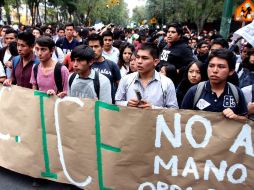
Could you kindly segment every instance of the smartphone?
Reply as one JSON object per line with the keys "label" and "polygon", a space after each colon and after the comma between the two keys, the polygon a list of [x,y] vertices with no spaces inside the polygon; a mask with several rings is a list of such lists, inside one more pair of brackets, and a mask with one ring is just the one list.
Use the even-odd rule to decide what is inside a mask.
{"label": "smartphone", "polygon": [[138,100],[141,101],[142,100],[142,96],[139,90],[135,90],[136,95]]}

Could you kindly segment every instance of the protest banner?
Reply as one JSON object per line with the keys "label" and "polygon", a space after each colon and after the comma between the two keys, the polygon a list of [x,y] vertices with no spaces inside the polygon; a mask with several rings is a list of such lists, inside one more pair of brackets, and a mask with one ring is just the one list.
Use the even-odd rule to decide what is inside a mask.
{"label": "protest banner", "polygon": [[132,108],[114,106],[98,101],[68,97],[63,99],[48,96],[40,92],[14,86],[8,88],[0,86],[0,116],[1,120],[0,127],[0,166],[32,177],[43,178],[64,183],[70,183],[88,190],[92,189],[147,190],[177,190],[224,189],[237,190],[242,189],[249,190],[254,189],[253,144],[253,122],[242,123],[223,118],[222,113],[215,113],[174,109],[156,110],[143,110]]}

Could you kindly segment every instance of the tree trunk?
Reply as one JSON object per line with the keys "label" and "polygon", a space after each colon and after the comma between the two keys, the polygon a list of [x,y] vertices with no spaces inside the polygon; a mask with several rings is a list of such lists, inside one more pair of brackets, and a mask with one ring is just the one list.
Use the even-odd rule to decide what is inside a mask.
{"label": "tree trunk", "polygon": [[16,6],[17,12],[18,22],[20,26],[20,18],[19,7],[20,5],[19,0],[16,0]]}
{"label": "tree trunk", "polygon": [[4,7],[5,9],[7,21],[8,26],[9,25],[11,25],[11,23],[10,10],[9,5],[6,3]]}
{"label": "tree trunk", "polygon": [[46,7],[47,3],[47,0],[45,0],[44,4],[45,12],[44,19],[45,25],[47,22],[47,5]]}

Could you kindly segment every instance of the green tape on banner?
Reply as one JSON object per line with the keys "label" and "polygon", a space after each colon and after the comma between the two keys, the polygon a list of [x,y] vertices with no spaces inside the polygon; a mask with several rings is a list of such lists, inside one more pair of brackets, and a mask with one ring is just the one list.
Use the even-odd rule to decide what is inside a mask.
{"label": "green tape on banner", "polygon": [[95,104],[95,120],[96,138],[97,157],[98,176],[100,190],[113,190],[104,186],[103,178],[102,159],[102,152],[101,150],[102,148],[113,152],[121,152],[121,149],[119,148],[113,147],[109,145],[103,144],[101,142],[100,122],[100,108],[108,109],[108,110],[120,112],[120,108],[114,105],[111,105],[100,101],[96,101]]}
{"label": "green tape on banner", "polygon": [[57,174],[51,172],[50,168],[50,164],[48,151],[46,129],[45,121],[44,108],[44,97],[49,98],[50,96],[45,93],[38,91],[34,91],[34,96],[39,96],[40,100],[40,116],[41,120],[42,136],[42,143],[43,147],[44,161],[45,169],[46,171],[41,173],[42,178],[43,177],[47,177],[50,178],[57,179]]}

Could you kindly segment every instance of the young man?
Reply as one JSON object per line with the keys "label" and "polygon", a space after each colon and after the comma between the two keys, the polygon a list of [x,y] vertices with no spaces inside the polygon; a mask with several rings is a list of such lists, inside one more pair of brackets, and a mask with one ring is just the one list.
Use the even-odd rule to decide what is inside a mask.
{"label": "young man", "polygon": [[197,55],[196,55],[198,60],[205,64],[207,63],[208,56],[209,52],[209,46],[208,42],[207,42],[203,40],[202,39],[199,43],[198,41],[197,48]]}
{"label": "young man", "polygon": [[65,32],[64,28],[61,27],[57,29],[57,34],[53,36],[53,39],[56,44],[57,40],[65,37]]}
{"label": "young man", "polygon": [[169,25],[167,33],[167,44],[164,48],[160,57],[160,63],[158,68],[160,69],[163,65],[173,64],[176,68],[179,74],[180,79],[185,71],[185,69],[188,65],[190,63],[194,60],[192,50],[182,38],[183,32],[182,26],[176,23],[174,23]]}
{"label": "young man", "polygon": [[0,63],[4,65],[3,66],[5,69],[7,76],[10,76],[11,72],[9,68],[11,63],[11,60],[13,57],[10,50],[9,45],[12,42],[16,42],[17,40],[17,36],[18,32],[11,28],[10,28],[6,30],[4,38],[6,46],[0,49]]}
{"label": "young man", "polygon": [[18,35],[17,47],[19,55],[19,56],[14,57],[13,61],[12,62],[12,73],[10,79],[6,79],[3,84],[9,86],[12,84],[16,84],[23,87],[28,88],[32,88],[32,86],[30,83],[31,74],[33,65],[39,62],[38,58],[34,55],[33,51],[35,40],[35,38],[33,34],[29,32],[23,32],[19,34]]}
{"label": "young man", "polygon": [[110,31],[108,30],[102,33],[103,41],[103,50],[102,55],[104,58],[109,60],[112,61],[117,64],[119,59],[119,54],[120,54],[118,49],[114,47],[113,46],[113,33]]}
{"label": "young man", "polygon": [[111,89],[112,93],[111,93],[113,101],[114,104],[114,96],[119,82],[121,78],[120,70],[119,69],[117,65],[113,62],[104,58],[102,55],[103,47],[103,41],[101,36],[97,34],[93,34],[88,37],[88,42],[89,46],[93,49],[95,56],[95,60],[93,64],[92,65],[92,69],[99,72],[107,77],[110,81],[111,85]]}
{"label": "young man", "polygon": [[137,63],[137,70],[139,71],[130,74],[121,79],[115,98],[117,105],[121,105],[126,106],[142,108],[178,108],[175,89],[173,82],[168,78],[160,74],[154,69],[159,62],[159,51],[156,45],[148,43],[143,43],[137,53],[136,59]]}
{"label": "young man", "polygon": [[96,71],[95,71],[91,69],[93,62],[94,58],[94,54],[93,49],[88,46],[84,45],[80,45],[76,47],[75,47],[71,53],[71,58],[74,64],[73,65],[74,72],[69,78],[68,86],[69,84],[68,92],[68,96],[72,96],[81,98],[85,98],[98,99],[104,102],[111,103],[112,103],[111,90],[111,85],[109,79],[105,76]]}
{"label": "young man", "polygon": [[245,103],[245,99],[241,90],[237,87],[232,84],[227,82],[228,77],[234,73],[235,65],[235,61],[234,54],[230,51],[226,49],[218,49],[211,52],[208,59],[208,67],[207,71],[209,80],[203,83],[203,87],[199,87],[201,83],[190,88],[183,100],[181,108],[184,109],[190,109],[207,111],[216,112],[222,112],[225,117],[236,120],[245,120],[247,113],[247,108]]}
{"label": "young man", "polygon": [[52,58],[52,55],[55,49],[55,44],[52,38],[45,36],[43,36],[36,39],[35,50],[40,62],[39,64],[34,66],[32,70],[31,78],[30,83],[33,85],[32,88],[46,93],[49,95],[55,95],[55,94],[60,97],[66,96],[67,92],[68,80],[69,72],[67,68],[59,63],[55,62]]}
{"label": "young man", "polygon": [[71,24],[66,24],[65,27],[65,37],[61,38],[57,40],[56,45],[57,47],[61,48],[65,55],[69,52],[71,52],[75,47],[79,45],[79,42],[75,39],[73,33],[74,35],[74,24],[70,23]]}

